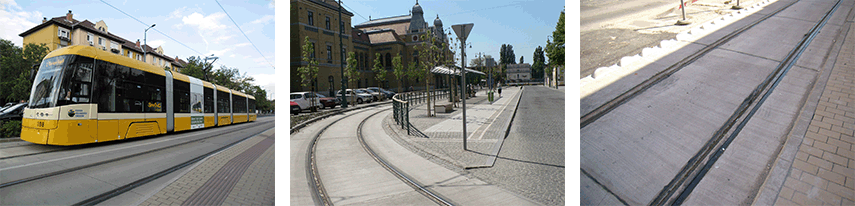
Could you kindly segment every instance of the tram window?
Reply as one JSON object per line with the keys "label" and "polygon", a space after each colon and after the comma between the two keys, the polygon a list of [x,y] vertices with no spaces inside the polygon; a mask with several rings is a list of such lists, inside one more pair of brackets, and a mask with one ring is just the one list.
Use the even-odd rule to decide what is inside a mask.
{"label": "tram window", "polygon": [[256,100],[252,99],[250,99],[248,100],[249,104],[249,113],[256,113]]}
{"label": "tram window", "polygon": [[165,99],[165,77],[156,74],[145,72],[145,80],[148,88],[146,97],[148,98],[146,105],[146,112],[165,112],[165,106],[163,102]]}
{"label": "tram window", "polygon": [[115,71],[116,65],[112,63],[104,61],[97,61],[96,63],[95,82],[93,90],[93,98],[98,102],[98,112],[112,112],[116,111],[115,107],[116,99],[116,84],[118,80],[115,76]]}
{"label": "tram window", "polygon": [[57,106],[80,103],[89,103],[90,101],[92,86],[92,79],[94,64],[93,59],[88,57],[76,56],[72,64],[71,62],[63,71],[62,86],[60,89],[60,97]]}
{"label": "tram window", "polygon": [[213,90],[214,89],[205,87],[203,91],[204,101],[204,112],[207,113],[213,113],[213,108],[214,103],[213,96]]}
{"label": "tram window", "polygon": [[217,91],[217,102],[218,104],[217,109],[218,113],[228,113],[232,112],[230,110],[229,93],[224,92],[220,91]]}
{"label": "tram window", "polygon": [[173,94],[174,104],[173,104],[175,113],[190,113],[190,83],[186,82],[175,79],[173,81]]}
{"label": "tram window", "polygon": [[142,98],[144,98],[144,92],[145,90],[141,84],[128,81],[123,82],[124,94],[120,104],[121,109],[125,112],[131,112],[140,113],[144,111],[146,100]]}

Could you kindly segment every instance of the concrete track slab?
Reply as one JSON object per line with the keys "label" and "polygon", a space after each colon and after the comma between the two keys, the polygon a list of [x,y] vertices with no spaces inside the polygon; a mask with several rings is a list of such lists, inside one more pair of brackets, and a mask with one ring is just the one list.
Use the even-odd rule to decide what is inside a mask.
{"label": "concrete track slab", "polygon": [[589,177],[586,175],[582,174],[580,181],[580,188],[582,188],[581,193],[580,205],[624,205],[616,197],[607,191]]}
{"label": "concrete track slab", "polygon": [[635,98],[602,117],[597,121],[581,129],[581,167],[630,204],[646,204],[669,182],[684,164],[688,161],[725,121],[743,100],[772,70],[776,66],[777,62],[725,50],[714,50],[691,65],[676,73]]}
{"label": "concrete track slab", "polygon": [[[370,108],[367,112],[361,113],[344,119],[328,129],[318,141],[315,155],[317,162],[320,177],[333,204],[356,204],[414,190],[405,184],[381,166],[361,147],[356,134],[359,123],[368,116],[379,110]],[[431,204],[430,200],[422,196],[416,199],[408,200],[416,204]]]}
{"label": "concrete track slab", "polygon": [[760,188],[789,131],[813,82],[804,79],[814,80],[817,75],[816,71],[794,66],[787,75],[742,130],[731,145],[697,187],[685,203],[691,205],[715,202],[731,205],[752,204],[755,194]]}
{"label": "concrete track slab", "polygon": [[[768,19],[758,24],[731,40],[720,48],[738,52],[776,61],[781,61],[796,45],[810,28],[814,26],[815,22],[800,20],[789,18],[781,18],[776,16]],[[792,5],[789,9],[795,9]]]}
{"label": "concrete track slab", "polygon": [[640,68],[633,72],[626,71],[629,75],[622,77],[607,85],[603,86],[595,91],[585,91],[585,87],[582,88],[583,92],[580,102],[580,115],[584,115],[618,96],[670,66],[678,62],[684,58],[702,49],[705,46],[697,44],[689,44],[651,63]]}
{"label": "concrete track slab", "polygon": [[325,119],[320,120],[303,128],[298,132],[290,135],[290,153],[289,157],[290,171],[290,205],[314,205],[315,203],[313,199],[306,171],[306,158],[308,145],[311,140],[320,130],[338,119],[347,115],[364,111],[365,110],[355,110],[357,111],[346,112],[338,115],[334,115]]}
{"label": "concrete track slab", "polygon": [[366,122],[363,131],[367,142],[377,153],[403,172],[411,176],[417,181],[459,205],[536,205],[532,201],[502,189],[497,186],[486,183],[477,179],[465,176],[434,163],[412,152],[395,142],[390,135],[383,130],[384,124],[382,120],[387,116],[391,115],[391,111],[386,111]]}

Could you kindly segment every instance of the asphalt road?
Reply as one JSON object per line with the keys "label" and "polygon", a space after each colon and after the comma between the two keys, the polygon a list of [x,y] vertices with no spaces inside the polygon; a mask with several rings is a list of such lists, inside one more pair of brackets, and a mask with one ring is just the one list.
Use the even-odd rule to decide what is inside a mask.
{"label": "asphalt road", "polygon": [[565,205],[565,177],[564,144],[565,140],[564,115],[565,93],[561,91],[540,86],[531,86],[524,89],[514,120],[494,166],[490,168],[470,170],[474,176],[487,182],[499,185],[504,188],[521,195],[547,205]]}
{"label": "asphalt road", "polygon": [[[662,40],[675,39],[676,34],[698,25],[679,26],[675,25],[676,21],[682,19],[682,13],[679,7],[681,1],[669,0],[635,0],[629,1],[607,0],[582,0],[580,7],[580,78],[590,75],[598,68],[611,66],[618,63],[622,57],[640,54],[643,48],[657,46]],[[716,0],[686,0],[686,18],[691,22],[703,22],[719,15],[730,8],[734,1]]]}

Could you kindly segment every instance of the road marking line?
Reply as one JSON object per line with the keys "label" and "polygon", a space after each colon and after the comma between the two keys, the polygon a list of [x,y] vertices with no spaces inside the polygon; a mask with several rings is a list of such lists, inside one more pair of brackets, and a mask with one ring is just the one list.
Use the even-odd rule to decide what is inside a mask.
{"label": "road marking line", "polygon": [[[497,113],[496,118],[503,112],[512,101],[513,98],[511,98],[505,103],[501,110]],[[487,129],[495,122],[495,119],[493,119],[487,127],[488,128],[483,129],[481,134],[477,139],[477,140],[481,140],[484,135],[485,134]],[[522,90],[521,89],[516,92],[515,96],[520,95]],[[480,125],[483,127],[484,125],[485,124]],[[479,128],[480,130],[480,127]]]}

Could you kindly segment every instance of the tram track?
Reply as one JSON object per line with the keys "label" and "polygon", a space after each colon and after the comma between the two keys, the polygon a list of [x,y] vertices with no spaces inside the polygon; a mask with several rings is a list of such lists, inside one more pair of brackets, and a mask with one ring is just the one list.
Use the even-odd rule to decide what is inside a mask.
{"label": "tram track", "polygon": [[[750,92],[715,132],[706,141],[702,146],[683,166],[670,181],[650,200],[649,205],[680,205],[684,203],[705,176],[763,104],[786,75],[822,28],[841,4],[839,0],[811,27],[806,29],[806,34],[797,42],[790,52],[779,61],[777,66]],[[800,1],[792,1],[746,25],[732,32],[654,75],[650,78],[612,99],[581,117],[580,127],[584,128],[647,90],[668,78],[672,75],[748,30],[787,9]],[[618,195],[612,194],[623,203],[628,204]],[[607,192],[611,192],[607,187],[601,184]],[[597,180],[590,176],[596,182]]]}
{"label": "tram track", "polygon": [[793,5],[799,1],[794,1],[760,18],[753,22],[744,26],[708,45],[696,52],[684,58],[676,63],[661,71],[644,81],[601,105],[595,109],[587,113],[580,118],[580,128],[584,128],[598,119],[642,93],[687,66],[728,42],[741,34]]}
{"label": "tram track", "polygon": [[[43,179],[68,173],[110,163],[118,162],[119,161],[164,150],[176,147],[206,140],[217,137],[227,136],[240,131],[247,129],[259,127],[266,127],[273,123],[274,119],[269,121],[259,122],[255,124],[244,125],[240,127],[231,128],[229,132],[217,134],[187,141],[181,142],[164,147],[131,154],[96,162],[55,171],[6,182],[0,183],[0,189],[2,189],[16,185]],[[16,168],[34,165],[48,163],[53,160],[45,161],[5,168],[3,170],[15,169]]]}
{"label": "tram track", "polygon": [[[375,153],[375,150],[366,143],[362,132],[364,123],[376,115],[393,108],[386,108],[374,112],[361,120],[356,130],[357,139],[362,149],[375,161],[383,168],[388,171],[394,176],[423,196],[439,205],[453,205],[453,203],[440,195],[432,191],[392,165],[387,161]],[[339,121],[343,120],[355,115],[362,114],[370,110],[361,110],[339,118],[328,124],[319,130],[310,141],[307,151],[306,168],[306,172],[313,199],[317,205],[334,205],[330,199],[330,195],[327,193],[327,189],[324,185],[319,173],[316,154],[318,149],[317,143],[321,136],[325,134],[330,127],[334,127]]]}
{"label": "tram track", "polygon": [[372,148],[365,142],[362,132],[364,123],[375,115],[390,109],[385,109],[372,114],[361,121],[358,127],[357,132],[358,139],[361,145],[371,157],[387,170],[408,185],[429,199],[440,205],[444,205],[449,206],[453,205],[450,201],[438,194],[427,188],[423,184],[419,183],[413,178],[398,169],[394,166],[390,164],[383,158],[376,154]]}

